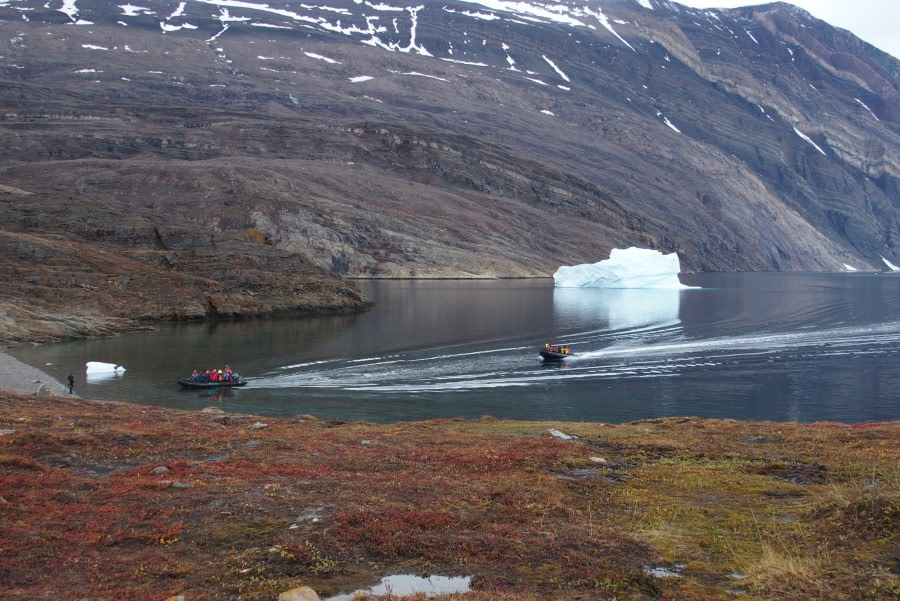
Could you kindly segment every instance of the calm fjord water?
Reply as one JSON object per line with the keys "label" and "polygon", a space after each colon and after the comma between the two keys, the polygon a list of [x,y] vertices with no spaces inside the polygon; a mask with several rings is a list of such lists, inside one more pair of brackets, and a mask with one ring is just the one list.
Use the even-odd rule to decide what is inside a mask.
{"label": "calm fjord water", "polygon": [[[682,281],[701,290],[651,290],[555,289],[551,280],[453,281],[364,281],[359,285],[377,304],[372,312],[355,316],[163,325],[153,333],[15,349],[11,354],[62,379],[71,370],[77,375],[76,392],[85,397],[191,409],[216,405],[226,410],[284,417],[307,413],[322,418],[390,422],[439,417],[494,417],[519,419],[617,422],[645,418],[689,415],[705,417],[789,421],[837,420],[851,422],[900,419],[900,274],[746,274],[681,275]],[[207,369],[227,363],[252,381],[246,388],[208,393],[180,389],[174,380],[194,368]],[[547,341],[569,343],[577,355],[561,364],[543,365],[537,351]],[[125,375],[85,381],[84,364],[88,361],[119,363],[127,368]]]}

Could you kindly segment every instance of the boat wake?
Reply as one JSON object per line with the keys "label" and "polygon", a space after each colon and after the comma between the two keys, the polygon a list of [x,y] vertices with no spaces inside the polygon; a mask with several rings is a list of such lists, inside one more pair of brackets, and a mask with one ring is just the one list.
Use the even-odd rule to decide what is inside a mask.
{"label": "boat wake", "polygon": [[703,338],[692,338],[684,333],[680,325],[672,323],[632,329],[578,332],[558,340],[571,345],[576,355],[554,365],[543,365],[537,353],[544,341],[526,341],[494,347],[468,346],[454,350],[443,348],[412,350],[376,356],[339,358],[288,365],[254,379],[254,388],[333,390],[372,394],[391,393],[423,394],[484,389],[547,386],[558,380],[587,383],[629,378],[672,378],[695,370],[714,370],[725,365],[816,361],[826,359],[856,358],[900,353],[900,322],[863,327],[808,328],[790,332],[774,332]]}

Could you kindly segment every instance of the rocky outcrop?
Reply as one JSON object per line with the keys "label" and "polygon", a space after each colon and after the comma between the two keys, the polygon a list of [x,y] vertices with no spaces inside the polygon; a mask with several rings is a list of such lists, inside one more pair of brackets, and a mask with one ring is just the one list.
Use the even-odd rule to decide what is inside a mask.
{"label": "rocky outcrop", "polygon": [[[7,342],[40,341],[99,336],[146,328],[149,321],[256,316],[278,313],[302,315],[363,310],[371,305],[353,285],[313,267],[305,257],[273,252],[248,232],[243,242],[232,235],[201,236],[135,225],[124,211],[102,228],[71,221],[77,216],[58,206],[54,215],[48,210],[40,219],[42,233],[0,231],[0,273],[5,284],[0,296],[0,340]],[[0,205],[6,223],[16,224],[17,218],[31,214],[28,209],[11,200]]]}
{"label": "rocky outcrop", "polygon": [[278,597],[278,601],[320,601],[320,598],[314,590],[308,586],[300,586],[280,593]]}

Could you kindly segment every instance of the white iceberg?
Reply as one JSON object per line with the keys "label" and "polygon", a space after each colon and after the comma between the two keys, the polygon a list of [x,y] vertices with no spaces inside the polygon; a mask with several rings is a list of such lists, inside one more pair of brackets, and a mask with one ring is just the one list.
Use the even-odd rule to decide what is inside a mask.
{"label": "white iceberg", "polygon": [[679,282],[680,262],[677,253],[665,255],[655,250],[632,247],[627,249],[612,249],[609,259],[592,264],[585,264],[573,266],[561,266],[554,275],[555,286],[563,288],[629,288],[652,289],[682,289],[691,288]]}
{"label": "white iceberg", "polygon": [[92,361],[86,362],[86,373],[89,374],[118,373],[120,374],[126,371],[125,367],[117,364]]}
{"label": "white iceberg", "polygon": [[126,371],[123,366],[116,364],[92,361],[86,363],[86,374],[85,378],[86,382],[97,383],[101,381],[115,378],[121,375]]}

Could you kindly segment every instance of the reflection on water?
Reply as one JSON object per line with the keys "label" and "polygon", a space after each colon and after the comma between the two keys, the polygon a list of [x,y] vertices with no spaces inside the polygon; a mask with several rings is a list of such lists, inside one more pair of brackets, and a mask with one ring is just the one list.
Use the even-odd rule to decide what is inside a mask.
{"label": "reflection on water", "polygon": [[[302,413],[319,417],[386,422],[443,417],[481,417],[612,422],[674,415],[808,421],[816,420],[863,421],[900,418],[900,278],[862,274],[703,274],[683,277],[701,290],[637,290],[555,289],[551,281],[362,281],[361,288],[377,305],[371,312],[352,316],[160,325],[154,333],[15,349],[10,354],[63,380],[70,371],[78,375],[87,361],[102,359],[129,366],[126,376],[89,381],[79,388],[79,396],[194,409],[214,405],[226,411],[290,417]],[[228,363],[250,381],[243,389],[182,392],[175,380],[193,370]],[[576,356],[550,367],[537,354],[548,340],[571,345]]]}
{"label": "reflection on water", "polygon": [[231,387],[217,387],[219,388],[199,389],[193,389],[183,388],[180,392],[184,397],[189,395],[200,401],[214,401],[221,402],[234,399],[236,394],[240,393]]}
{"label": "reflection on water", "polygon": [[98,372],[87,371],[85,374],[85,382],[90,383],[98,383],[119,378],[123,378],[125,374],[116,371]]}
{"label": "reflection on water", "polygon": [[680,322],[679,311],[681,291],[672,289],[614,289],[592,288],[558,288],[553,289],[553,307],[556,315],[563,323],[580,324],[593,322],[598,316],[604,319],[610,329],[623,329],[654,325],[674,325]]}
{"label": "reflection on water", "polygon": [[423,593],[426,597],[469,592],[471,585],[471,577],[450,577],[434,575],[427,577],[421,577],[413,575],[394,575],[382,578],[381,582],[367,590],[361,590],[348,594],[343,594],[330,597],[325,601],[350,601],[358,597],[373,596],[409,596]]}

